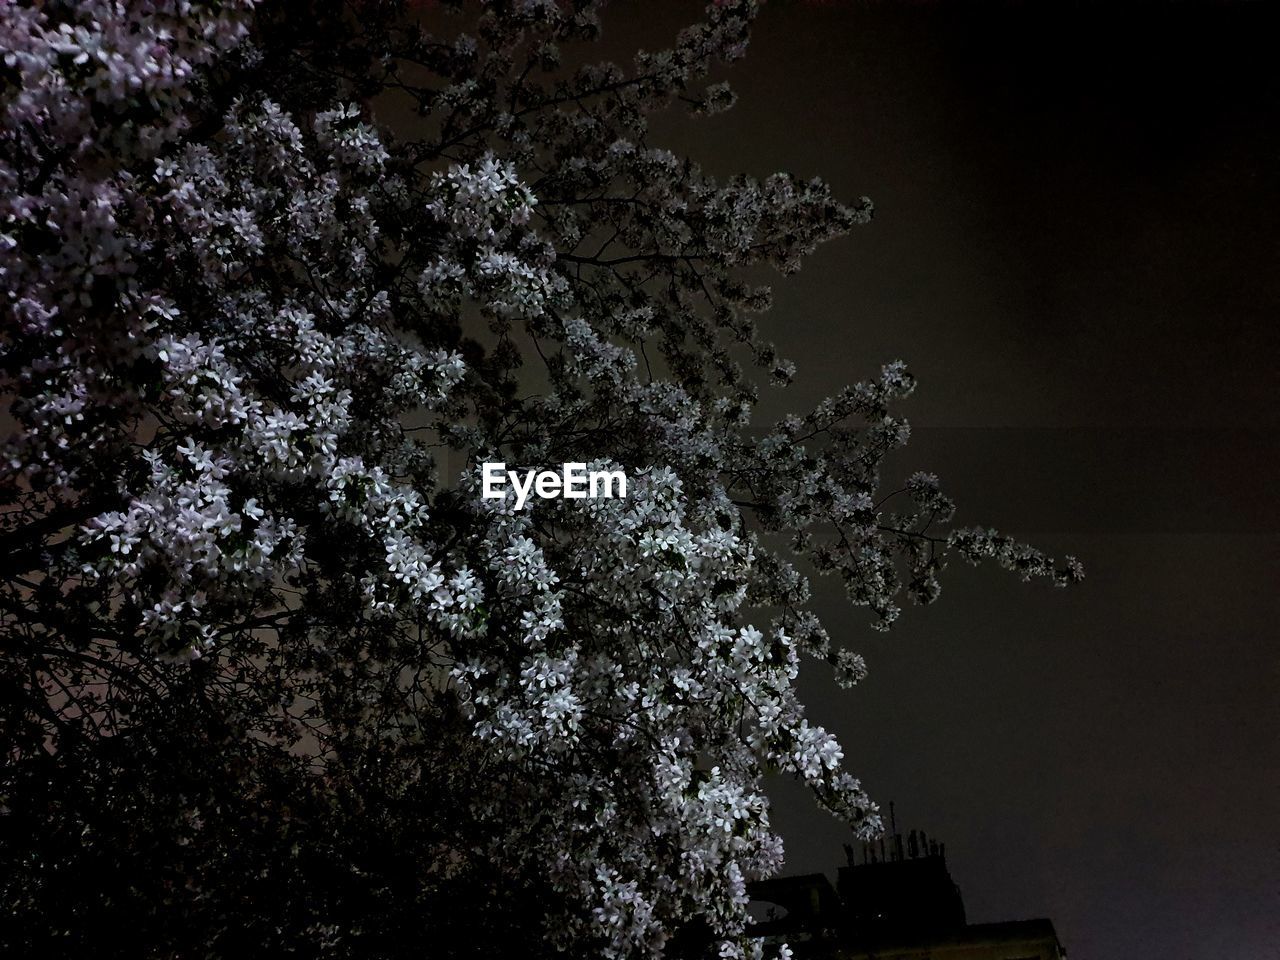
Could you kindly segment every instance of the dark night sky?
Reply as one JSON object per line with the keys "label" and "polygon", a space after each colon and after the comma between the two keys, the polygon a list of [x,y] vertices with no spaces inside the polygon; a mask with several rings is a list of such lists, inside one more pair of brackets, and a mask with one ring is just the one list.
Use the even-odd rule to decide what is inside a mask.
{"label": "dark night sky", "polygon": [[[1280,664],[1276,638],[1280,527],[1277,487],[1280,211],[1280,4],[998,4],[832,3],[769,3],[746,59],[727,74],[742,98],[727,116],[657,124],[654,141],[692,154],[714,171],[819,173],[846,196],[870,195],[878,204],[875,223],[824,249],[778,289],[771,334],[801,368],[796,388],[769,396],[770,410],[797,409],[900,356],[921,381],[906,409],[916,433],[900,467],[934,470],[960,502],[959,523],[986,523],[1087,562],[1088,580],[1067,593],[1021,583],[993,569],[950,568],[939,603],[907,611],[899,628],[879,636],[843,604],[837,584],[820,584],[827,623],[870,661],[871,677],[853,694],[838,691],[813,669],[803,685],[817,718],[843,737],[852,768],[880,801],[897,800],[899,822],[943,838],[972,922],[1048,915],[1078,960],[1249,960],[1280,956]],[[775,816],[788,842],[789,872],[835,870],[845,832],[781,783]],[[608,47],[656,46],[695,13],[690,2],[618,3],[607,12]]]}

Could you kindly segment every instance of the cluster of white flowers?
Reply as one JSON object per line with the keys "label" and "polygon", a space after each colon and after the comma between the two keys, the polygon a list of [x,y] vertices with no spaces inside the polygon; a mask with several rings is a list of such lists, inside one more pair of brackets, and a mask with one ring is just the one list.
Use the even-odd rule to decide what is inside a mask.
{"label": "cluster of white flowers", "polygon": [[564,283],[549,270],[554,255],[550,247],[524,228],[530,221],[537,198],[517,178],[514,167],[487,153],[474,164],[452,164],[447,172],[434,174],[430,185],[432,200],[424,210],[442,232],[442,241],[434,258],[423,268],[418,281],[419,292],[438,308],[447,308],[473,298],[482,300],[490,311],[499,315],[522,316],[541,313],[546,301],[562,289]]}
{"label": "cluster of white flowers", "polygon": [[[173,462],[150,450],[143,453],[150,470],[147,492],[132,500],[126,510],[102,512],[87,525],[84,537],[88,555],[98,558],[83,565],[81,573],[90,579],[109,578],[121,586],[140,612],[140,621],[158,654],[169,657],[184,654],[198,656],[208,652],[214,639],[212,625],[200,622],[200,612],[211,595],[235,595],[245,601],[269,584],[276,571],[297,571],[303,562],[304,539],[293,519],[267,513],[253,497],[239,501],[226,482],[234,468],[233,460],[210,451],[189,438],[175,448]],[[161,586],[146,589],[145,581]]]}

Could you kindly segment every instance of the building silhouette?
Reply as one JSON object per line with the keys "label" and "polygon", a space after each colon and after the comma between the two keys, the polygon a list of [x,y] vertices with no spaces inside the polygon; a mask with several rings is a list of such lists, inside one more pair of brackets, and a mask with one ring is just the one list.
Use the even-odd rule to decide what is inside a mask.
{"label": "building silhouette", "polygon": [[1062,960],[1067,956],[1048,918],[977,924],[967,923],[961,895],[946,866],[945,846],[914,830],[904,836],[895,831],[875,844],[864,844],[859,852],[846,844],[847,865],[839,868],[834,888],[824,873],[776,878],[751,885],[753,924],[752,933],[774,943],[788,942],[798,960]]}

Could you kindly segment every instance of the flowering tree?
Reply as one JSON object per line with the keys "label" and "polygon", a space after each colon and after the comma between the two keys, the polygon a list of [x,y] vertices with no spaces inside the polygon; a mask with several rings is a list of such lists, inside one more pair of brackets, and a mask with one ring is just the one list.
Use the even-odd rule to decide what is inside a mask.
{"label": "flowering tree", "polygon": [[[838,576],[878,629],[893,624],[903,598],[932,602],[947,555],[1066,583],[1081,573],[986,529],[947,529],[952,504],[923,472],[896,491],[880,490],[881,459],[909,437],[896,405],[914,386],[900,362],[779,424],[752,425],[757,379],[788,382],[794,370],[756,330],[770,292],[743,279],[749,266],[791,272],[814,246],[870,219],[870,202],[841,203],[821,181],[782,176],[718,180],[650,142],[645,118],[660,108],[721,111],[733,98],[707,71],[744,53],[754,0],[717,1],[667,49],[622,66],[589,63],[596,2],[496,1],[460,16],[392,0],[255,5],[253,0],[29,0],[0,7],[0,262],[5,292],[0,368],[12,423],[0,463],[3,781],[4,944],[33,955],[72,946],[81,954],[407,956],[430,944],[445,955],[602,956],[759,956],[745,929],[746,883],[776,872],[783,858],[760,783],[767,768],[803,779],[819,804],[865,834],[879,823],[833,736],[807,720],[793,688],[803,657],[828,664],[851,686],[866,670],[808,611],[807,571]],[[480,497],[478,465],[492,459],[529,467],[577,460],[629,474],[627,498],[529,501]]]}

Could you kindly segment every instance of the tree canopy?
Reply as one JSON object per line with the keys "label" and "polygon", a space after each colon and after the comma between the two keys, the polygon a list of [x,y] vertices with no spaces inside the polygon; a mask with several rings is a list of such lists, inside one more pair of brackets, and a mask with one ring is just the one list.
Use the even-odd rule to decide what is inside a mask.
{"label": "tree canopy", "polygon": [[[771,295],[757,268],[792,273],[809,251],[871,219],[870,200],[840,201],[820,179],[716,177],[654,143],[646,122],[656,110],[714,113],[734,101],[715,71],[744,54],[755,2],[716,0],[665,49],[616,66],[592,58],[601,12],[588,0],[517,0],[446,8],[393,0],[256,4],[250,0],[29,0],[0,7],[0,267],[5,287],[0,374],[10,419],[0,464],[0,729],[7,755],[0,786],[0,943],[23,955],[250,956],[760,956],[746,929],[746,886],[783,863],[761,778],[770,769],[802,779],[819,805],[870,836],[879,819],[831,735],[808,720],[794,684],[806,659],[853,685],[866,665],[811,612],[809,576],[834,575],[876,628],[889,629],[905,601],[932,602],[948,556],[1067,584],[1081,571],[988,529],[951,528],[952,504],[926,472],[886,490],[881,465],[910,433],[898,407],[915,383],[901,362],[777,423],[752,419],[760,387],[795,375],[765,334]],[[480,463],[499,460],[525,469],[574,461],[627,472],[626,498],[516,501],[480,497]]]}

